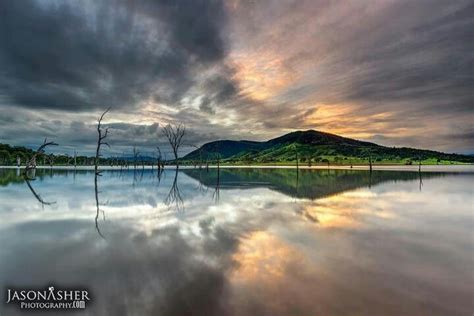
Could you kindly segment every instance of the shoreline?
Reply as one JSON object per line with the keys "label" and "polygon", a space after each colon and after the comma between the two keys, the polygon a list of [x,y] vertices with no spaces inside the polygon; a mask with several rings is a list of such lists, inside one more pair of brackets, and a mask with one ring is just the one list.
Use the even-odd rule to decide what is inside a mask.
{"label": "shoreline", "polygon": [[[421,165],[421,172],[453,172],[474,173],[474,164],[454,164],[452,165]],[[287,169],[297,169],[296,165],[220,165],[219,167],[216,165],[209,165],[209,169]],[[370,167],[367,165],[340,165],[327,166],[319,165],[313,166],[299,166],[298,169],[303,170],[346,170],[369,171]],[[372,171],[400,171],[419,172],[419,166],[417,165],[372,165]],[[35,168],[40,169],[67,170],[90,171],[94,170],[94,166],[51,166],[38,166]],[[128,168],[123,168],[119,166],[99,166],[100,170],[107,171],[133,171],[134,167]],[[144,170],[157,170],[156,166],[140,166],[136,168],[137,171]],[[25,168],[25,166],[0,166],[0,169],[16,169],[21,170]],[[180,164],[179,169],[199,169],[199,167],[189,166],[181,166]],[[174,170],[177,166],[173,165],[167,165],[163,168],[170,170]],[[206,169],[206,167],[202,165],[201,169]]]}

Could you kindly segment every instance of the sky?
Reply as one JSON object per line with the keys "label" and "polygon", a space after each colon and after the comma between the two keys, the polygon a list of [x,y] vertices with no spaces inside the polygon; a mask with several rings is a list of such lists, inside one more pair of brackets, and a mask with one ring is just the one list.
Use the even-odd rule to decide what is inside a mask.
{"label": "sky", "polygon": [[64,1],[0,0],[0,143],[37,147],[45,138],[60,143],[55,152],[92,154],[97,139],[96,122],[105,108],[112,107],[103,122],[110,130],[108,155],[130,153],[134,145],[144,152],[153,152],[158,145],[168,152],[161,128],[168,124],[185,124],[187,131],[183,154],[206,142],[218,139],[266,140],[296,130],[314,129],[389,146],[406,146],[461,153],[474,153],[474,5],[472,1],[386,0],[335,1],[305,0],[292,1],[190,0],[140,0]]}

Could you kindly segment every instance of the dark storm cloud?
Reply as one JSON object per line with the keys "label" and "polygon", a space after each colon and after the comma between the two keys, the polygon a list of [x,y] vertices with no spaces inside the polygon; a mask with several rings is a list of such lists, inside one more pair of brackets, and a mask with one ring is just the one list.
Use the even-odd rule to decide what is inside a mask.
{"label": "dark storm cloud", "polygon": [[[71,147],[94,144],[94,131],[89,131],[100,110],[112,105],[108,121],[132,123],[116,127],[116,146],[153,146],[161,134],[148,127],[153,123],[183,122],[189,127],[188,142],[197,145],[215,138],[265,140],[295,129],[318,129],[350,137],[379,139],[385,145],[401,145],[462,152],[472,152],[474,140],[465,133],[474,119],[474,56],[474,6],[471,1],[356,1],[336,2],[321,0],[277,1],[216,1],[116,0],[69,2],[53,1],[0,1],[0,107],[5,124],[0,127],[0,141],[18,144],[37,144],[39,138],[59,136]],[[60,110],[75,111],[74,117],[61,117]],[[69,123],[82,121],[87,122],[80,130]],[[447,135],[458,135],[455,142],[450,142]]]}
{"label": "dark storm cloud", "polygon": [[169,102],[177,102],[193,84],[193,71],[220,61],[225,55],[226,48],[220,34],[227,18],[221,1],[138,1],[64,2],[12,1],[8,0],[0,2],[0,94],[2,103],[33,108],[49,108],[79,111],[112,105],[116,108],[133,105],[148,98],[153,98]]}
{"label": "dark storm cloud", "polygon": [[[442,112],[449,111],[471,111],[474,98],[474,66],[472,53],[474,49],[474,4],[462,6],[453,12],[440,15],[430,21],[419,21],[419,25],[407,29],[405,33],[399,33],[397,37],[387,35],[372,43],[373,45],[364,49],[364,54],[355,54],[349,66],[364,65],[371,65],[365,72],[355,74],[352,87],[346,97],[351,100],[372,101],[410,101],[425,109],[428,107]],[[408,3],[395,8],[393,14],[402,9],[407,9]]]}
{"label": "dark storm cloud", "polygon": [[211,104],[211,100],[207,97],[203,97],[200,103],[199,108],[200,110],[209,114],[215,114],[215,110],[212,108]]}

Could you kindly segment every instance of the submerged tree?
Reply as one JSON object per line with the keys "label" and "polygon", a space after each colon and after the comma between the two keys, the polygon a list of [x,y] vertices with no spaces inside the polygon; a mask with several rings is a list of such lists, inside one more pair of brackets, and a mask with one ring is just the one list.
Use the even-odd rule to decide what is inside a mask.
{"label": "submerged tree", "polygon": [[100,158],[101,156],[100,150],[102,145],[111,146],[106,142],[104,141],[108,135],[109,128],[102,129],[102,121],[105,115],[110,111],[110,106],[106,111],[102,113],[102,114],[98,120],[98,121],[97,127],[98,137],[95,160],[95,173],[96,175],[100,175],[100,171],[98,170]]}
{"label": "submerged tree", "polygon": [[139,155],[140,157],[140,152],[136,147],[135,145],[133,148],[133,152],[131,153],[133,153],[134,169],[138,168],[137,167],[138,161]]}
{"label": "submerged tree", "polygon": [[179,164],[178,160],[178,157],[179,149],[183,143],[183,138],[186,132],[186,128],[183,124],[173,125],[169,124],[162,129],[163,133],[166,137],[172,149],[175,158],[176,164],[177,169]]}
{"label": "submerged tree", "polygon": [[156,146],[157,149],[156,162],[158,170],[160,170],[161,166],[162,155],[161,150],[159,146]]}
{"label": "submerged tree", "polygon": [[[110,106],[105,112],[104,111],[98,120],[97,129],[98,137],[95,160],[94,162],[95,166],[94,188],[95,188],[96,212],[95,221],[96,229],[101,237],[105,239],[101,232],[99,228],[98,221],[100,210],[99,196],[98,183],[98,176],[102,175],[98,169],[101,155],[100,150],[102,145],[111,146],[106,142],[104,141],[108,135],[109,128],[102,129],[102,121],[105,115],[110,111]],[[105,212],[104,215],[105,220]]]}
{"label": "submerged tree", "polygon": [[44,154],[44,149],[48,146],[57,146],[58,144],[54,142],[48,142],[46,138],[43,143],[36,151],[31,158],[27,161],[26,166],[24,171],[24,175],[27,175],[28,171],[37,167],[36,166],[37,157]]}
{"label": "submerged tree", "polygon": [[[43,143],[37,150],[33,155],[27,162],[25,168],[23,172],[23,176],[28,187],[36,199],[43,205],[50,205],[56,202],[48,202],[44,201],[38,193],[34,189],[30,182],[30,181],[35,180],[35,174],[34,172],[36,168],[36,163],[37,157],[44,154],[44,149],[48,146],[56,146],[59,144],[52,142],[48,142],[46,138]],[[30,177],[32,171],[34,175]]]}
{"label": "submerged tree", "polygon": [[299,163],[298,150],[296,145],[294,145],[295,156],[296,162],[296,169],[299,170]]}

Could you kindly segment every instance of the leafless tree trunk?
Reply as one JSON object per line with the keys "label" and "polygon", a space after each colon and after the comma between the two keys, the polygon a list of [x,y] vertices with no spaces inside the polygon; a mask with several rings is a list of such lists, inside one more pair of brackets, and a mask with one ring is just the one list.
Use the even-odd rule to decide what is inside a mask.
{"label": "leafless tree trunk", "polygon": [[174,157],[175,157],[176,167],[178,168],[179,164],[178,159],[178,153],[183,141],[183,138],[186,132],[186,128],[183,124],[173,125],[168,124],[168,125],[163,128],[163,133],[166,137],[172,149]]}
{"label": "leafless tree trunk", "polygon": [[51,169],[53,168],[54,162],[54,157],[51,153],[49,156],[48,154],[49,164]]}
{"label": "leafless tree trunk", "polygon": [[220,158],[221,156],[219,152],[219,147],[217,142],[215,145],[215,157],[218,171],[219,173],[220,165]]}
{"label": "leafless tree trunk", "polygon": [[296,168],[298,171],[299,167],[299,162],[298,155],[298,151],[295,145],[294,151],[295,149],[296,163]]}
{"label": "leafless tree trunk", "polygon": [[47,139],[45,139],[43,143],[37,150],[33,155],[29,161],[27,161],[24,172],[25,176],[29,170],[36,168],[36,161],[38,156],[44,154],[44,149],[48,146],[56,146],[59,144],[52,142],[47,142]]}
{"label": "leafless tree trunk", "polygon": [[102,128],[102,121],[105,115],[110,111],[110,106],[106,111],[102,113],[102,114],[98,120],[97,128],[98,136],[98,137],[95,160],[95,173],[96,175],[100,175],[100,171],[98,170],[100,158],[101,157],[100,150],[102,145],[107,145],[110,149],[110,145],[106,142],[104,141],[108,135],[108,130],[109,130],[108,126],[104,131]]}
{"label": "leafless tree trunk", "polygon": [[162,155],[161,150],[159,146],[156,146],[157,150],[157,164],[158,172],[161,172],[162,168]]}
{"label": "leafless tree trunk", "polygon": [[135,170],[137,168],[138,158],[140,154],[139,150],[138,150],[135,145],[133,148],[134,167]]}
{"label": "leafless tree trunk", "polygon": [[27,161],[25,169],[23,173],[24,178],[27,184],[27,185],[34,196],[43,206],[46,205],[50,205],[56,203],[54,202],[45,202],[41,197],[34,189],[31,184],[30,181],[35,179],[35,175],[32,176],[34,177],[29,177],[29,173],[30,171],[35,169],[36,167],[36,160],[38,156],[43,154],[44,153],[44,149],[48,146],[56,146],[59,144],[52,142],[47,142],[46,138],[43,143],[37,150],[33,155],[29,161]]}

